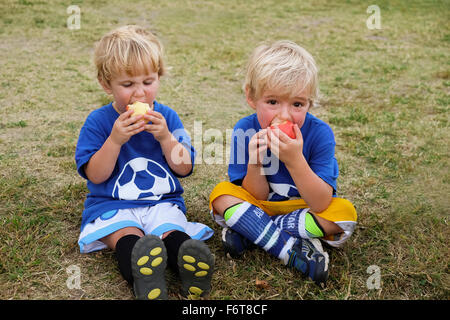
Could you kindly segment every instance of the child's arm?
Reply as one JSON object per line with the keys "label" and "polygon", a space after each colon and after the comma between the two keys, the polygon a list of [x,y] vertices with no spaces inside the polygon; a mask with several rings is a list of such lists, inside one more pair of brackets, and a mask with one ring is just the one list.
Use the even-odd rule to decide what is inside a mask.
{"label": "child's arm", "polygon": [[261,130],[253,136],[250,140],[248,148],[249,148],[249,162],[247,166],[247,173],[242,182],[242,187],[252,194],[256,199],[263,200],[267,200],[269,192],[269,185],[265,176],[262,171],[262,166],[263,154],[267,149],[266,130]]}
{"label": "child's arm", "polygon": [[172,134],[169,130],[165,118],[161,113],[154,111],[150,111],[143,117],[153,123],[145,125],[145,130],[150,133],[152,133],[156,140],[158,140],[161,146],[162,151],[169,166],[175,173],[181,176],[185,176],[191,172],[192,168],[192,160],[189,152]]}
{"label": "child's arm", "polygon": [[93,155],[85,166],[84,170],[87,177],[90,181],[96,184],[100,184],[108,179],[113,171],[122,145],[128,141],[132,135],[136,134],[144,130],[144,122],[138,120],[143,116],[136,116],[130,117],[134,110],[129,110],[129,111],[122,113],[115,122],[110,135],[99,150]]}
{"label": "child's arm", "polygon": [[313,172],[303,155],[302,151],[303,147],[303,140],[300,129],[295,124],[294,129],[296,133],[296,139],[291,139],[284,133],[278,130],[270,130],[268,136],[271,150],[286,166],[301,196],[309,206],[313,212],[322,212],[328,207],[332,199],[333,188]]}
{"label": "child's arm", "polygon": [[332,198],[333,188],[313,172],[302,154],[300,159],[286,166],[298,190],[302,197],[311,209],[314,212],[319,213],[327,209],[331,202]]}

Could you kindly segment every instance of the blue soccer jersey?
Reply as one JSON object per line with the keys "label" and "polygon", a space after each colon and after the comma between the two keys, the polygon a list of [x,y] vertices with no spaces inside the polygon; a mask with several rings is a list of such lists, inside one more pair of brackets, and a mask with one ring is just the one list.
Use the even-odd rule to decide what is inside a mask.
{"label": "blue soccer jersey", "polygon": [[[338,176],[338,165],[335,156],[335,140],[333,132],[328,124],[307,112],[301,131],[303,138],[303,154],[310,167],[316,174],[333,188],[333,196],[335,196],[337,188],[336,180]],[[247,168],[249,160],[248,145],[252,136],[261,129],[261,127],[255,113],[238,121],[234,128],[231,140],[230,157],[228,171],[230,181],[236,184],[241,184],[247,172]],[[263,166],[270,188],[270,192],[267,200],[272,201],[282,201],[301,197],[284,163],[280,161],[268,151]]]}
{"label": "blue soccer jersey", "polygon": [[[89,190],[82,215],[81,230],[88,223],[93,221],[104,213],[113,210],[149,206],[164,202],[170,202],[177,205],[184,212],[187,211],[182,197],[183,189],[175,174],[170,168],[162,152],[160,144],[151,133],[143,131],[131,137],[129,141],[122,146],[114,169],[110,177],[102,183],[96,184],[87,180],[87,186]],[[94,111],[89,115],[81,129],[76,149],[75,158],[78,172],[83,178],[87,179],[84,168],[90,159],[102,146],[111,133],[114,123],[119,116],[111,103]],[[155,101],[154,110],[161,113],[166,120],[169,130],[175,137],[190,153],[193,165],[195,157],[195,151],[191,144],[190,138],[185,130],[176,112],[170,108]]]}

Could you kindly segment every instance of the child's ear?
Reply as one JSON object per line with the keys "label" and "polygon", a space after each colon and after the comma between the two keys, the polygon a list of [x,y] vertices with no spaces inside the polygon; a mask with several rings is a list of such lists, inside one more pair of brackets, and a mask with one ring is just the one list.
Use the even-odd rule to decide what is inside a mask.
{"label": "child's ear", "polygon": [[250,88],[247,86],[246,85],[245,92],[246,96],[246,100],[248,104],[252,109],[256,110],[256,105],[253,99],[251,94],[250,93]]}
{"label": "child's ear", "polygon": [[98,81],[102,87],[105,92],[110,95],[112,94],[112,90],[110,84],[106,81],[104,79],[98,78]]}

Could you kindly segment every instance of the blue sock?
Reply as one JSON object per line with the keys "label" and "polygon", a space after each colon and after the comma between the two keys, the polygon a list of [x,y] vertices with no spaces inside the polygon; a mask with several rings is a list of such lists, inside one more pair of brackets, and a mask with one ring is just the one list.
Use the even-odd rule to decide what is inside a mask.
{"label": "blue sock", "polygon": [[242,203],[227,209],[224,214],[227,225],[233,230],[239,233],[266,251],[282,260],[286,264],[289,258],[289,252],[296,240],[287,233],[281,230],[263,210],[247,202]]}
{"label": "blue sock", "polygon": [[272,216],[272,219],[279,228],[295,237],[300,238],[308,239],[320,237],[324,237],[324,231],[323,229],[312,214],[308,212],[309,208],[304,209],[299,209],[285,215]]}

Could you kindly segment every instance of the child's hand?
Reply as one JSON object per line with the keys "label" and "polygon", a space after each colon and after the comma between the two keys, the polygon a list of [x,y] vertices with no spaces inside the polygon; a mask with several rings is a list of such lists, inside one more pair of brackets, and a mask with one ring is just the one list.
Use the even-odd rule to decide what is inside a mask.
{"label": "child's hand", "polygon": [[116,144],[121,146],[125,143],[134,135],[144,130],[144,122],[142,121],[143,117],[142,115],[136,116],[131,116],[134,111],[132,110],[128,110],[120,115],[116,120],[114,124],[110,135],[110,139]]}
{"label": "child's hand", "polygon": [[168,128],[166,121],[164,117],[161,113],[151,110],[153,111],[147,111],[147,114],[144,115],[144,119],[147,121],[151,121],[152,122],[145,125],[145,130],[153,135],[160,143],[168,138],[170,138],[171,134]]}
{"label": "child's hand", "polygon": [[263,129],[258,132],[250,139],[249,144],[249,163],[250,165],[254,165],[261,166],[263,162],[264,155],[266,151],[268,146],[267,143],[267,129]]}
{"label": "child's hand", "polygon": [[278,129],[272,129],[268,128],[268,145],[272,153],[273,153],[287,166],[299,160],[302,155],[303,143],[303,138],[300,129],[296,123],[294,126],[294,131],[296,135],[296,139],[292,139],[286,134]]}

